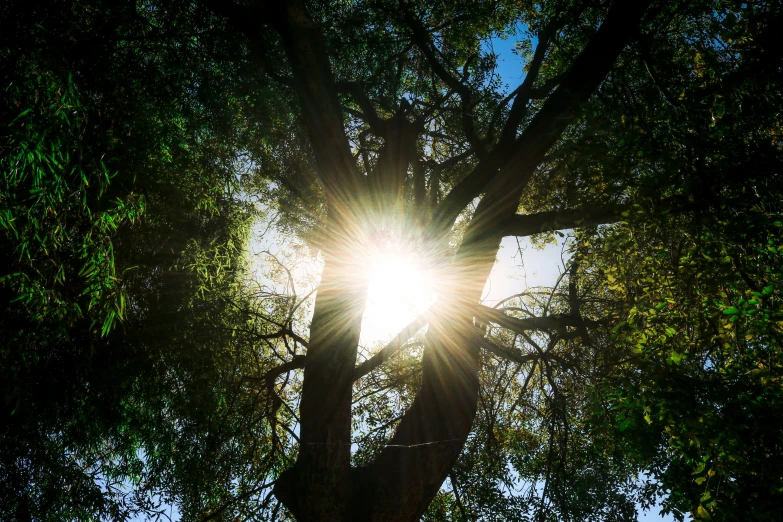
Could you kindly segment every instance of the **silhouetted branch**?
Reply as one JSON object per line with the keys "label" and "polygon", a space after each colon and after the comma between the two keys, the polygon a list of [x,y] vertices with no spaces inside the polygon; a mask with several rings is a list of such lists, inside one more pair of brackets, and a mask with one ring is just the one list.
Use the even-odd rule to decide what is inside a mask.
{"label": "silhouetted branch", "polygon": [[[463,130],[472,148],[481,157],[485,151],[485,145],[476,133],[472,113],[472,92],[469,86],[448,71],[435,54],[433,45],[430,39],[430,35],[422,24],[414,15],[407,4],[403,2],[402,7],[406,23],[410,29],[415,46],[420,50],[436,74],[448,87],[459,95],[461,100]],[[463,78],[467,76],[467,62],[463,72]]]}
{"label": "silhouetted branch", "polygon": [[541,359],[541,353],[524,354],[519,350],[497,345],[485,338],[481,338],[478,340],[480,347],[499,357],[506,359],[519,364],[523,364]]}
{"label": "silhouetted branch", "polygon": [[405,326],[388,344],[372,357],[355,368],[354,375],[354,381],[366,375],[385,362],[391,357],[402,349],[405,343],[423,327],[429,320],[429,314],[425,312]]}
{"label": "silhouetted branch", "polygon": [[623,213],[627,213],[630,207],[629,205],[609,205],[601,207],[585,207],[550,211],[526,215],[513,215],[501,228],[501,235],[506,236],[513,236],[524,237],[543,232],[581,227],[592,227],[603,224],[614,223],[623,220]]}
{"label": "silhouetted branch", "polygon": [[596,321],[581,319],[569,316],[560,316],[538,317],[522,319],[506,315],[500,310],[481,305],[479,305],[475,316],[480,320],[497,324],[502,327],[521,334],[531,330],[544,331],[558,330],[563,331],[568,327],[590,327],[602,324],[600,321]]}
{"label": "silhouetted branch", "polygon": [[576,59],[557,89],[553,92],[513,146],[503,151],[503,159],[492,153],[468,175],[456,185],[439,206],[433,224],[442,232],[449,229],[463,208],[485,190],[492,181],[497,179],[505,197],[516,200],[547,153],[560,137],[562,133],[577,117],[579,108],[599,86],[611,69],[620,53],[638,34],[638,24],[650,0],[614,2],[599,29]]}

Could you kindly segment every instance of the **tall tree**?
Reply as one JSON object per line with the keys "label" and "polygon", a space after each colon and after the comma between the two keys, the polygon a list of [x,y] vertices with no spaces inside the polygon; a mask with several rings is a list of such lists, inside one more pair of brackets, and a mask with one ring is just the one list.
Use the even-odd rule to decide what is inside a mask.
{"label": "tall tree", "polygon": [[[347,65],[356,63],[356,54],[338,50],[339,39],[327,39],[320,28],[333,13],[317,11],[298,1],[275,7],[211,3],[216,13],[227,16],[260,55],[264,53],[261,19],[277,34],[292,74],[288,81],[296,92],[314,160],[312,167],[322,184],[327,208],[323,237],[325,265],[312,319],[300,407],[300,444],[297,462],[276,482],[275,493],[298,519],[417,520],[424,512],[454,465],[470,432],[479,398],[482,336],[472,321],[503,234],[515,234],[513,224],[525,189],[567,129],[574,127],[582,108],[610,72],[628,45],[653,32],[663,10],[670,17],[673,9],[659,5],[644,18],[649,2],[615,2],[608,8],[584,4],[568,9],[550,4],[537,20],[521,17],[539,37],[536,51],[530,59],[525,80],[506,100],[487,92],[488,57],[483,54],[479,37],[492,31],[516,21],[517,12],[500,5],[447,8],[403,3],[395,5],[372,4],[370,16],[353,9],[340,10],[329,23],[357,42],[376,30],[391,43],[381,59],[398,71],[388,86],[374,76],[383,72]],[[351,397],[367,283],[354,277],[360,270],[355,253],[370,230],[387,226],[396,234],[411,234],[442,267],[444,281],[437,306],[430,317],[419,391],[388,442],[365,467],[350,467]],[[456,251],[449,252],[449,233],[466,206],[479,197]],[[452,176],[444,197],[441,170],[447,165],[462,163],[464,174]],[[438,162],[439,134],[444,134],[453,155]],[[590,220],[587,212],[573,212],[571,222]],[[550,46],[567,33],[568,43],[553,51]],[[362,132],[354,138],[346,129],[346,122]],[[380,141],[364,151],[368,134]],[[368,60],[380,61],[371,44]],[[355,106],[344,112],[340,97]],[[366,91],[370,84],[377,101]],[[437,132],[442,124],[449,132]]]}
{"label": "tall tree", "polygon": [[[0,324],[25,349],[2,352],[8,391],[3,420],[4,486],[14,515],[39,517],[54,507],[63,517],[127,515],[112,488],[131,482],[136,493],[172,498],[186,518],[293,517],[298,520],[629,519],[658,497],[678,517],[737,519],[748,514],[771,519],[780,496],[780,395],[779,210],[781,55],[772,43],[782,8],[775,2],[668,1],[443,3],[373,0],[336,4],[295,0],[283,2],[144,2],[119,8],[92,1],[52,10],[15,2],[20,39],[8,39],[4,75],[13,95],[4,107],[3,161],[10,175],[3,194],[3,305],[14,314]],[[367,256],[381,242],[414,249],[437,281],[438,302],[379,351],[365,355],[358,347],[368,289]],[[268,213],[279,211],[278,227],[322,254],[323,268],[309,321],[294,269],[267,254],[285,290],[251,289],[241,276],[243,244],[253,196]],[[554,289],[529,289],[489,308],[480,301],[503,237],[571,235],[571,263]],[[524,80],[505,91],[491,39],[515,37]],[[58,495],[54,484],[79,482],[80,495]],[[154,501],[136,499],[140,510],[154,514]],[[40,410],[45,395],[69,395]],[[59,189],[41,200],[46,182]]]}

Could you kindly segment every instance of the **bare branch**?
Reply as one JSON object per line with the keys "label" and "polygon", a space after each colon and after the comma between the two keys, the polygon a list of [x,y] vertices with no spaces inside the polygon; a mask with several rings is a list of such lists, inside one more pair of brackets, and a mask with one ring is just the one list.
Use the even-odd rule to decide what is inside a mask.
{"label": "bare branch", "polygon": [[[354,380],[357,380],[373,371],[373,370],[387,361],[394,355],[400,351],[407,341],[429,322],[429,314],[425,312],[407,325],[383,348],[372,357],[355,368]],[[277,377],[287,372],[305,367],[306,355],[296,355],[289,361],[267,371],[262,379],[247,377],[246,380],[263,380],[267,386],[271,386]],[[291,332],[285,332],[285,335],[289,335],[305,346],[307,346],[306,342]],[[282,331],[263,338],[272,338],[284,335]]]}
{"label": "bare branch", "polygon": [[487,339],[483,337],[478,341],[480,346],[496,356],[503,358],[519,364],[523,364],[541,359],[542,355],[538,353],[524,354],[518,350],[509,348],[499,345],[493,343]]}
{"label": "bare branch", "polygon": [[598,321],[586,320],[568,316],[552,316],[522,319],[506,315],[500,310],[482,305],[479,305],[476,315],[477,319],[487,322],[491,322],[515,332],[521,334],[531,330],[546,331],[550,331],[554,330],[563,331],[568,327],[584,327],[597,326],[603,323]]}
{"label": "bare branch", "polygon": [[429,322],[429,313],[425,312],[405,326],[388,344],[372,357],[355,368],[354,375],[354,380],[357,380],[366,375],[385,362],[402,349],[405,343],[425,325]]}

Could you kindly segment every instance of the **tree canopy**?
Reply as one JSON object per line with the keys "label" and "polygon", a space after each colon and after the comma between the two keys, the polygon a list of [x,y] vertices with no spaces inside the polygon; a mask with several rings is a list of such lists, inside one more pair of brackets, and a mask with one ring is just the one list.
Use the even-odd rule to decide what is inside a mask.
{"label": "tree canopy", "polygon": [[[678,520],[776,520],[783,495],[782,127],[783,51],[775,43],[783,12],[780,2],[670,0],[432,2],[408,0],[241,2],[213,0],[10,2],[0,5],[0,166],[0,375],[4,384],[0,426],[0,517],[11,520],[163,519],[204,520],[636,520],[639,510],[659,505]],[[372,256],[391,250],[415,255],[437,294],[436,302],[383,346],[360,345]],[[539,246],[563,238],[567,255],[562,275],[553,287],[533,286],[494,303],[481,301],[503,237],[526,238]],[[515,85],[499,74],[498,40],[513,41],[522,78]]]}

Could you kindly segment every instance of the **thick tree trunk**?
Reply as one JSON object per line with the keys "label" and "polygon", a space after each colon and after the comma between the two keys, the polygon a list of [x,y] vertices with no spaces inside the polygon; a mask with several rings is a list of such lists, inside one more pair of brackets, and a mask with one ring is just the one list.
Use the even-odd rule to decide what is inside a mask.
{"label": "thick tree trunk", "polygon": [[476,337],[482,334],[472,324],[473,309],[479,303],[484,285],[490,274],[500,243],[499,224],[509,221],[516,213],[523,190],[547,152],[565,129],[576,118],[579,105],[585,101],[608,73],[621,51],[635,37],[639,23],[649,1],[619,1],[614,4],[601,28],[577,60],[561,86],[550,98],[517,142],[517,149],[488,186],[467,229],[457,256],[451,288],[431,325],[424,359],[422,387],[390,443],[369,467],[355,472],[355,481],[364,485],[354,502],[357,519],[379,522],[413,522],[421,517],[455,463],[471,429],[478,399],[480,358]]}
{"label": "thick tree trunk", "polygon": [[275,494],[299,520],[348,520],[350,492],[350,448],[352,391],[357,350],[366,298],[367,280],[361,275],[363,268],[358,264],[353,246],[340,244],[333,247],[327,257],[316,299],[305,366],[300,409],[300,447],[297,463],[280,478],[275,488]]}

